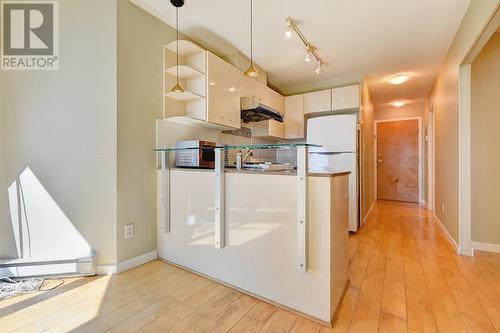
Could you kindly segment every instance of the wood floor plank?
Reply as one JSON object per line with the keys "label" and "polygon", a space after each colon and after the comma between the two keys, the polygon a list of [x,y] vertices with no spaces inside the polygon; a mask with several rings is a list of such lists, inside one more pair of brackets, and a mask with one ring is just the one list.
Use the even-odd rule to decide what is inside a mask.
{"label": "wood floor plank", "polygon": [[298,317],[296,321],[294,323],[290,331],[290,333],[316,333],[320,331],[321,325],[308,319],[302,317]]}
{"label": "wood floor plank", "polygon": [[277,309],[276,307],[270,304],[260,301],[258,301],[256,305],[229,331],[232,333],[255,333],[260,331],[264,326]]}
{"label": "wood floor plank", "polygon": [[206,323],[214,318],[226,308],[242,294],[239,292],[228,288],[224,290],[181,321],[171,329],[168,331],[173,332],[196,332],[206,325]]}
{"label": "wood floor plank", "polygon": [[241,295],[236,299],[227,307],[213,319],[207,321],[204,326],[200,327],[198,332],[209,333],[223,333],[227,332],[233,327],[256,305],[257,301],[255,298],[245,295]]}
{"label": "wood floor plank", "polygon": [[266,333],[282,333],[289,332],[292,327],[294,323],[298,318],[298,316],[288,311],[283,310],[279,308],[270,318],[259,332]]}
{"label": "wood floor plank", "polygon": [[215,283],[211,283],[198,292],[193,294],[183,301],[177,306],[170,310],[166,310],[159,316],[141,328],[141,332],[162,332],[171,329],[195,311],[204,304],[228,288],[222,285]]}

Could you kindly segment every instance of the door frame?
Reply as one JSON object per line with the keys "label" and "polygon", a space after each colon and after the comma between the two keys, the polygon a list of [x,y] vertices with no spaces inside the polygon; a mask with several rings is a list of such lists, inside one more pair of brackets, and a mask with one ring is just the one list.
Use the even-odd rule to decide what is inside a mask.
{"label": "door frame", "polygon": [[423,187],[423,158],[422,129],[422,117],[420,116],[418,117],[406,117],[389,119],[379,120],[374,120],[374,135],[375,139],[374,150],[374,185],[375,199],[379,198],[378,197],[378,189],[377,185],[378,179],[377,156],[378,141],[377,130],[377,126],[379,123],[412,120],[418,120],[418,192],[419,190],[418,199],[418,203],[423,205],[423,195],[422,191]]}
{"label": "door frame", "polygon": [[458,254],[470,256],[474,256],[474,249],[472,243],[472,168],[471,164],[472,146],[472,131],[471,127],[472,109],[472,63],[492,36],[500,26],[500,4],[497,4],[488,22],[465,57],[459,67],[459,110],[458,119],[459,167],[459,177],[458,181],[459,187],[458,212],[459,236],[457,250]]}
{"label": "door frame", "polygon": [[435,116],[434,107],[432,104],[427,115],[427,143],[428,147],[427,152],[427,203],[427,209],[433,213],[435,209]]}

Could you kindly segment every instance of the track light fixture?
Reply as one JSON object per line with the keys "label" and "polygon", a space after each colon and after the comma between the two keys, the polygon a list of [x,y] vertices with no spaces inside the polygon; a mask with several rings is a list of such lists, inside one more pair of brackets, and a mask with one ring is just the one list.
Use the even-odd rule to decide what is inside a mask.
{"label": "track light fixture", "polygon": [[321,74],[320,73],[322,69],[322,64],[319,60],[315,69],[315,71],[317,74]]}
{"label": "track light fixture", "polygon": [[305,62],[310,62],[314,56],[317,61],[317,66],[315,70],[318,75],[320,73],[324,65],[323,60],[319,56],[316,50],[316,47],[307,41],[307,40],[300,30],[298,28],[294,21],[292,17],[287,17],[286,22],[287,20],[287,28],[285,34],[286,37],[290,38],[294,31],[300,39],[304,44],[306,52],[304,58]]}

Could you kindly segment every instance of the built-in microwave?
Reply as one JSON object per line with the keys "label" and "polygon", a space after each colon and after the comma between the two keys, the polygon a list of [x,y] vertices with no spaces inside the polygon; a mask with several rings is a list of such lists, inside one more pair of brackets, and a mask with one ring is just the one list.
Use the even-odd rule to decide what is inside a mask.
{"label": "built-in microwave", "polygon": [[176,149],[183,148],[209,148],[207,149],[190,149],[176,150],[175,157],[175,163],[176,167],[200,168],[204,168],[213,169],[215,166],[215,151],[211,148],[216,148],[216,143],[207,141],[195,140],[190,140],[186,141],[176,141]]}

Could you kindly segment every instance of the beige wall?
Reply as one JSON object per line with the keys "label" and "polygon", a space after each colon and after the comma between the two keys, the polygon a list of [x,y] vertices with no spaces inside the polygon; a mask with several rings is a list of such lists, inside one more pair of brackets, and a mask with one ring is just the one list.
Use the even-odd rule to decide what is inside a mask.
{"label": "beige wall", "polygon": [[472,157],[471,161],[472,167],[472,241],[500,244],[500,211],[497,206],[500,201],[500,151],[498,147],[500,140],[500,133],[498,129],[500,121],[500,33],[496,32],[472,64],[472,108],[471,119]]}
{"label": "beige wall", "polygon": [[400,118],[417,117],[423,117],[425,109],[425,101],[421,101],[417,102],[412,102],[401,107],[394,107],[390,105],[375,106],[375,114],[374,116],[375,120],[387,120]]}
{"label": "beige wall", "polygon": [[469,51],[475,42],[499,3],[499,0],[472,0],[470,5],[451,45],[435,83],[430,98],[430,104],[434,106],[435,116],[435,149],[436,160],[435,165],[435,212],[437,216],[457,243],[459,239],[458,208],[458,171],[459,167],[458,152],[458,127],[459,67]]}
{"label": "beige wall", "polygon": [[374,107],[370,95],[368,86],[365,81],[363,85],[361,117],[360,121],[361,125],[361,167],[361,199],[362,203],[361,210],[361,217],[364,218],[367,214],[374,201],[375,196],[374,181],[374,138]]}
{"label": "beige wall", "polygon": [[[116,74],[116,1],[110,0],[60,1],[60,69],[56,71],[0,71],[0,104],[2,140],[7,146],[7,155],[1,155],[0,178],[0,210],[0,258],[18,257],[13,244],[12,228],[6,203],[8,186],[18,178],[25,168],[29,167],[81,235],[97,253],[99,264],[114,264],[116,260]],[[65,237],[53,229],[53,237]],[[6,169],[6,161],[10,162]]]}
{"label": "beige wall", "polygon": [[[156,119],[162,118],[162,56],[162,46],[176,38],[175,30],[155,17],[126,0],[118,0],[118,56],[117,60],[118,114],[118,209],[117,231],[118,261],[119,262],[156,250],[156,180],[154,147],[156,143]],[[135,223],[135,236],[129,239],[124,239],[124,226],[129,223]]]}

